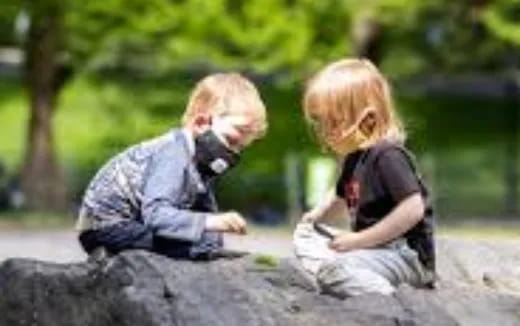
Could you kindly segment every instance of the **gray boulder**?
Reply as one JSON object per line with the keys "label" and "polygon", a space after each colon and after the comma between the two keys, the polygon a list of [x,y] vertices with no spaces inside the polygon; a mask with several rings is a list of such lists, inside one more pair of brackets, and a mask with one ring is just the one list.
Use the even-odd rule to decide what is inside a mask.
{"label": "gray boulder", "polygon": [[24,259],[11,259],[0,265],[0,325],[78,326],[103,325],[212,325],[216,326],[275,325],[291,326],[376,325],[519,325],[520,298],[486,289],[460,291],[452,286],[433,291],[414,289],[403,285],[394,296],[369,295],[341,300],[318,293],[313,285],[290,259],[271,260],[250,256],[240,259],[205,262],[177,261],[143,251],[128,251],[102,263],[56,264]]}
{"label": "gray boulder", "polygon": [[520,295],[520,242],[511,240],[466,240],[444,238],[437,240],[437,246],[438,268],[439,277],[443,284],[449,284],[449,286],[478,288],[494,290],[506,293]]}

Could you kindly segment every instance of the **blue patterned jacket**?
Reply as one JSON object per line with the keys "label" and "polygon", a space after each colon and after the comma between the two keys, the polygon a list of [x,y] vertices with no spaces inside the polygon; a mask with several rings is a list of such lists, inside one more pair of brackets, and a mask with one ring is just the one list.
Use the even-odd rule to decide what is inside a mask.
{"label": "blue patterned jacket", "polygon": [[130,219],[136,220],[150,227],[156,235],[168,238],[195,242],[200,240],[203,232],[207,213],[217,211],[217,206],[211,184],[202,179],[193,161],[194,146],[191,137],[181,129],[174,129],[166,134],[133,146],[113,158],[98,171],[86,190],[80,210],[77,226],[79,231],[100,229]]}

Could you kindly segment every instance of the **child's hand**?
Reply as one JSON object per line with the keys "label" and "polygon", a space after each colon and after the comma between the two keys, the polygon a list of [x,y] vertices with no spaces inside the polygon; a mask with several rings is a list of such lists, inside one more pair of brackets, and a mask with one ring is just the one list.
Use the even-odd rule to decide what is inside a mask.
{"label": "child's hand", "polygon": [[361,237],[359,233],[355,232],[344,232],[334,238],[329,244],[329,248],[338,252],[345,252],[353,250],[362,248],[361,241]]}
{"label": "child's hand", "polygon": [[210,215],[206,218],[206,230],[212,231],[227,232],[241,234],[245,234],[247,224],[245,220],[241,215],[236,212],[229,212],[220,214]]}
{"label": "child's hand", "polygon": [[312,223],[319,219],[318,218],[314,212],[315,211],[308,211],[302,215],[301,222],[306,223]]}

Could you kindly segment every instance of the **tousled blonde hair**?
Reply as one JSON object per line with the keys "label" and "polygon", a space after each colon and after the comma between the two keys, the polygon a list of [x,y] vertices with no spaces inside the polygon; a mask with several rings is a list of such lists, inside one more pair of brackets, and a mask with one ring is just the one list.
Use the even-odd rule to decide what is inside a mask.
{"label": "tousled blonde hair", "polygon": [[330,148],[341,140],[347,130],[362,120],[367,110],[373,110],[375,120],[371,128],[371,139],[375,142],[383,138],[393,142],[404,142],[406,136],[402,124],[393,107],[391,91],[387,80],[369,60],[348,58],[331,63],[311,78],[306,88],[303,101],[304,114],[307,121],[314,126],[319,140],[326,146]]}
{"label": "tousled blonde hair", "polygon": [[237,73],[217,73],[208,76],[199,81],[191,93],[186,110],[182,118],[182,124],[185,126],[191,123],[196,116],[201,115],[214,116],[225,115],[242,114],[248,117],[251,122],[248,128],[251,134],[254,139],[260,138],[265,135],[267,128],[267,119],[265,106],[255,86],[248,79]]}

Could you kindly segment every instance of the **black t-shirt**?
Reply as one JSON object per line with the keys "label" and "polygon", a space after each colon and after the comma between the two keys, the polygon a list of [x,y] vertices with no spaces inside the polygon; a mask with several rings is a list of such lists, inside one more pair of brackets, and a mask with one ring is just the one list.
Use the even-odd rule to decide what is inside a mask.
{"label": "black t-shirt", "polygon": [[401,146],[383,141],[368,149],[357,151],[348,155],[345,160],[342,172],[336,186],[336,192],[338,196],[344,198],[349,208],[353,231],[360,231],[377,223],[388,214],[403,200],[415,193],[420,193],[425,203],[424,218],[408,231],[404,235],[410,247],[418,252],[419,258],[428,269],[434,270],[435,266],[433,231],[433,211],[428,191],[423,182],[417,173],[413,159],[406,149]]}

